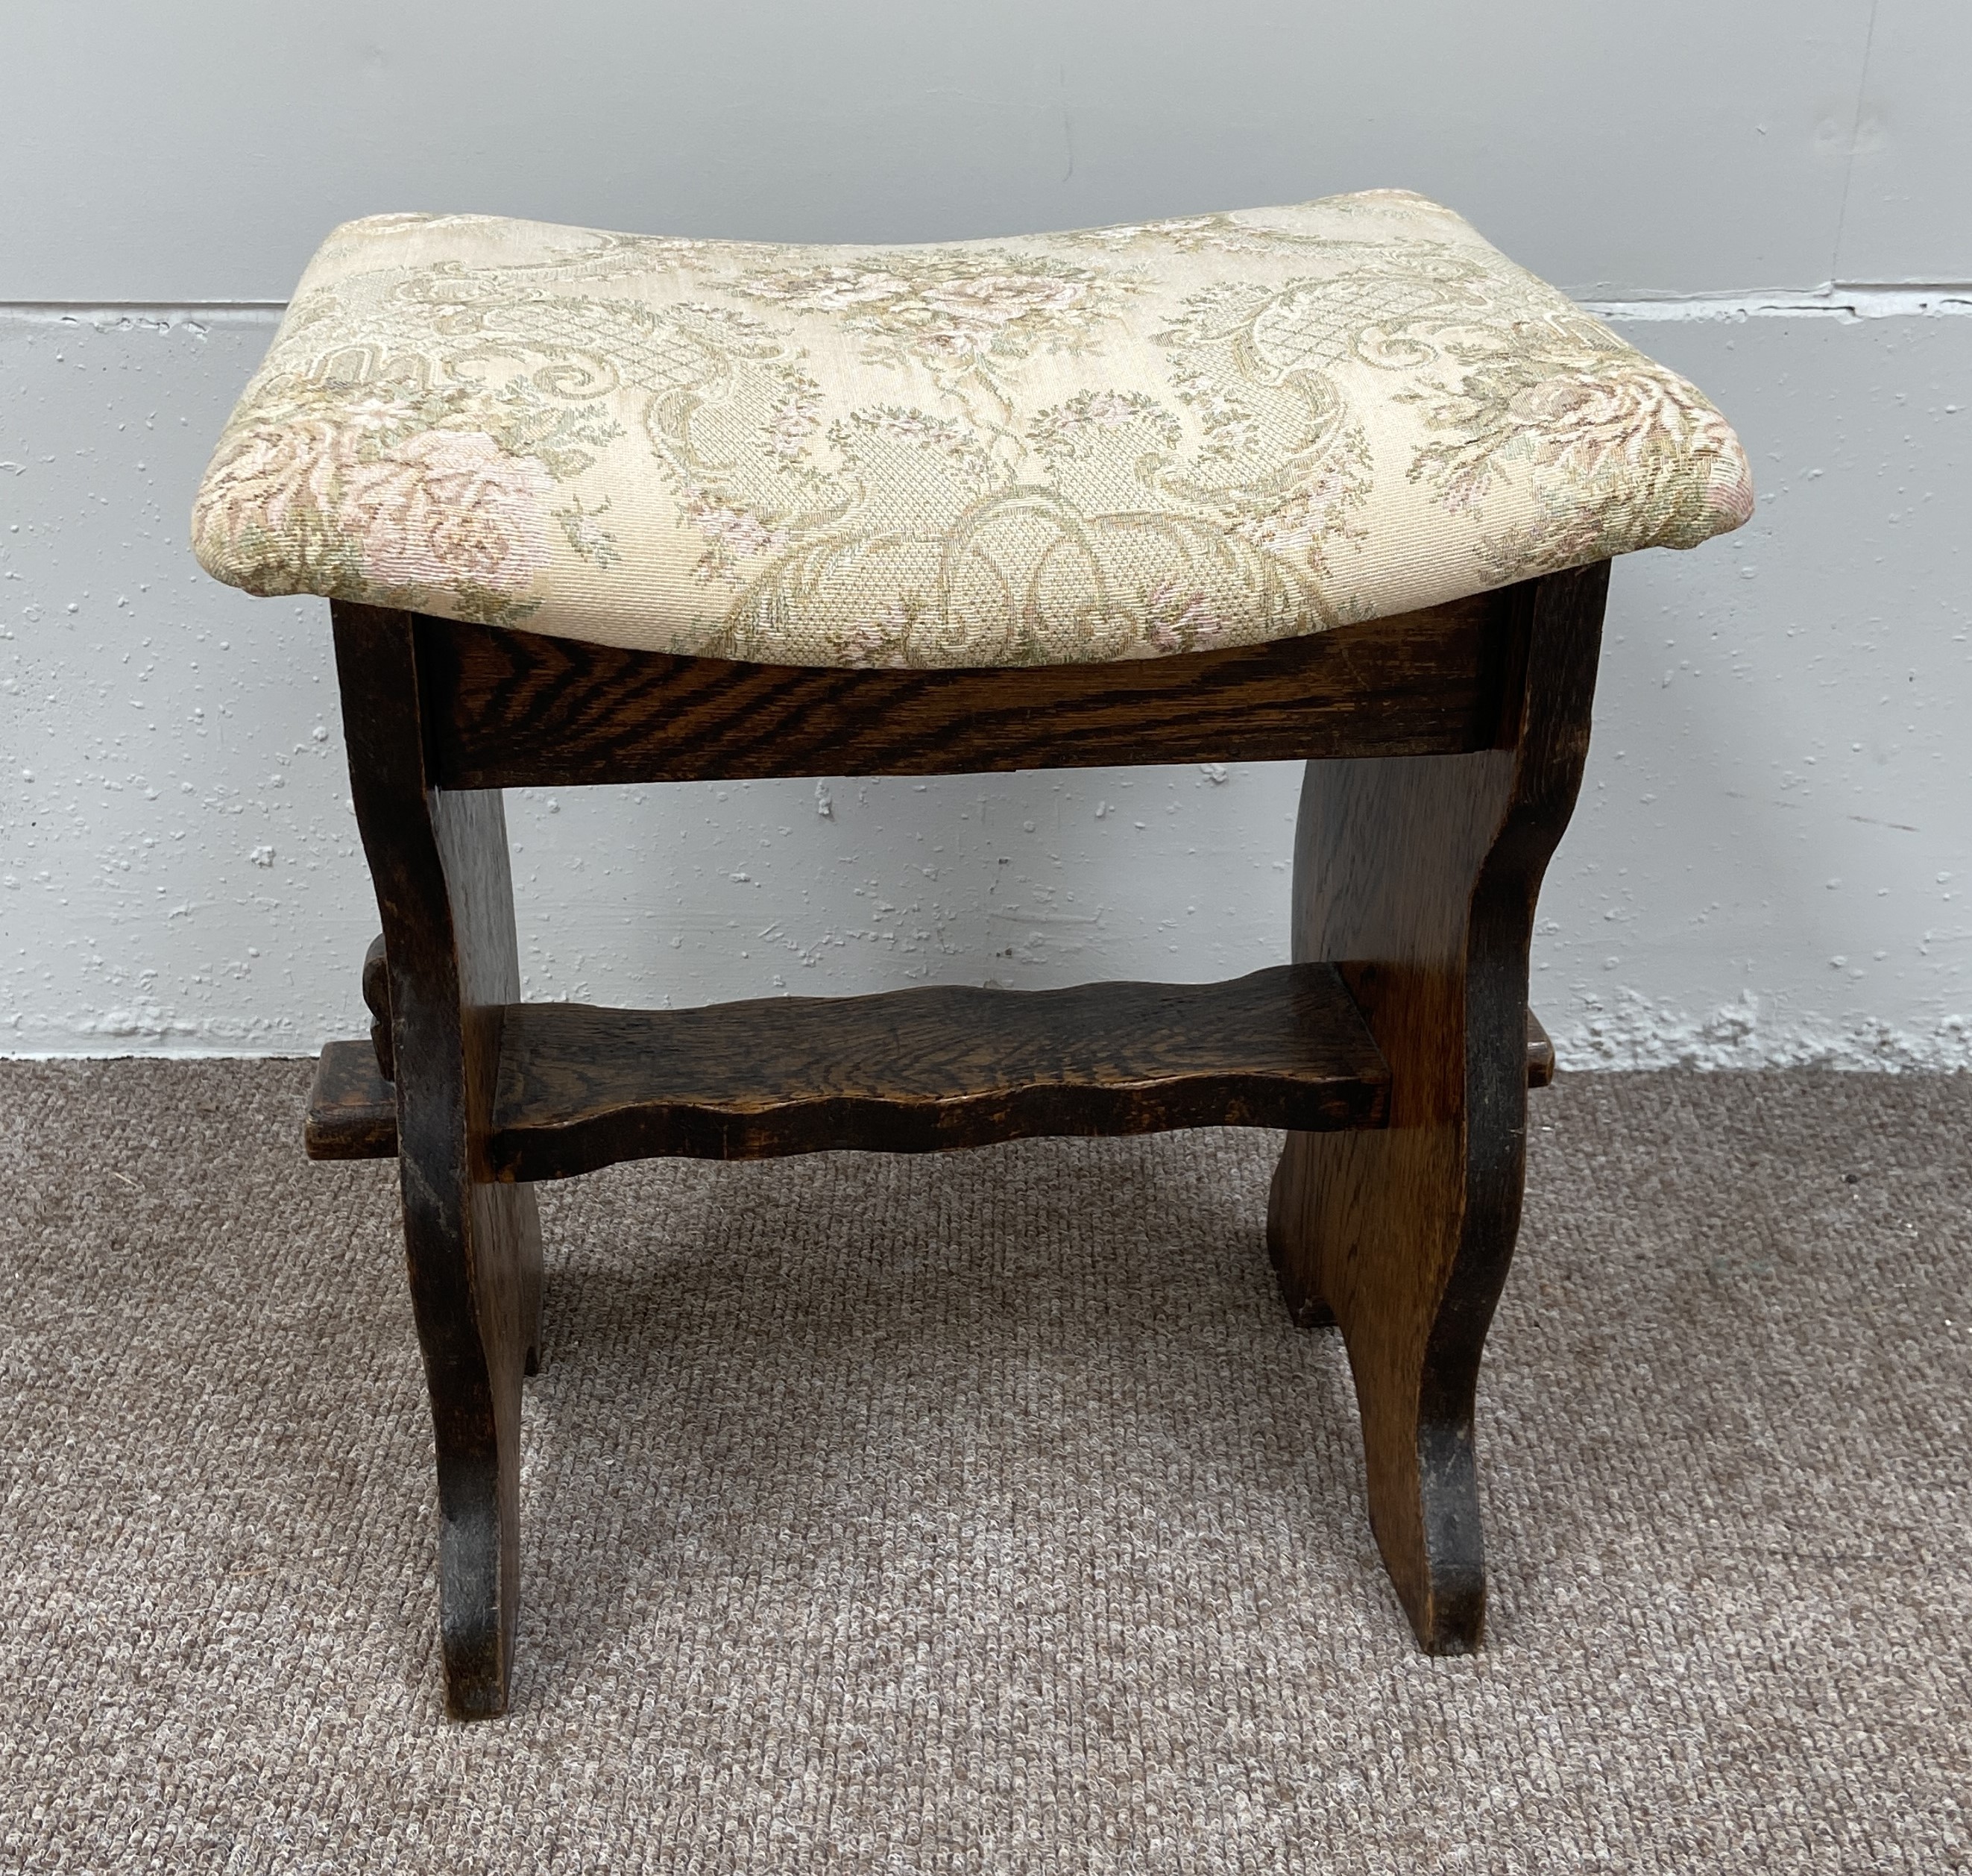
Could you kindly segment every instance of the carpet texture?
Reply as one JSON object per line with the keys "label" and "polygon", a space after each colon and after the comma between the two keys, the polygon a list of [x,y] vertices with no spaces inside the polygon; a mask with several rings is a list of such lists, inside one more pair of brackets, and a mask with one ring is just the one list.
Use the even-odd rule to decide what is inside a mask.
{"label": "carpet texture", "polygon": [[549,1263],[545,1371],[527,1386],[521,1633],[511,1716],[462,1728],[440,1715],[428,1420],[399,1261],[393,1165],[309,1166],[298,1147],[299,1064],[0,1064],[0,1252],[11,1304],[0,1339],[0,1868],[10,1871],[975,1872],[1941,1871],[1972,1868],[1972,1502],[1966,1459],[1972,1351],[1972,1080],[1824,1075],[1566,1077],[1536,1102],[1526,1224],[1482,1384],[1479,1437],[1493,1597],[1487,1652],[1437,1662],[1415,1653],[1367,1532],[1351,1387],[1337,1338],[1287,1323],[1262,1246],[1272,1136],[1229,1132],[1008,1146],[969,1155],[625,1168],[542,1192]]}

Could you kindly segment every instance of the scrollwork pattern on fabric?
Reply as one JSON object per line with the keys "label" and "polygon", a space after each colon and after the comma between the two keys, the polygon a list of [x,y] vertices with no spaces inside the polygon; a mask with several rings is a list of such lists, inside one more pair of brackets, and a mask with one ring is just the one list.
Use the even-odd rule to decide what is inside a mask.
{"label": "scrollwork pattern on fabric", "polygon": [[906,248],[808,248],[609,234],[481,217],[393,215],[346,224],[323,246],[219,446],[194,510],[194,548],[217,577],[259,593],[314,593],[651,649],[796,664],[984,665],[1164,655],[1312,632],[1648,545],[1690,546],[1745,518],[1751,485],[1737,439],[1702,395],[1500,255],[1450,211],[1402,192],[1376,191],[1317,203],[1022,239]]}

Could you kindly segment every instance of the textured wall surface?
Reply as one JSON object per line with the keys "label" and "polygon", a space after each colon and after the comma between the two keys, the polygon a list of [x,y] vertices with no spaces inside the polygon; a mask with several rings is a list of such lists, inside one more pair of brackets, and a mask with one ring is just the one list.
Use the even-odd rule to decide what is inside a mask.
{"label": "textured wall surface", "polygon": [[[272,308],[329,223],[384,207],[472,208],[651,229],[806,238],[917,238],[1056,227],[1398,183],[1435,193],[1707,389],[1742,429],[1761,489],[1750,528],[1691,556],[1641,555],[1618,568],[1585,797],[1543,897],[1534,996],[1569,1061],[1972,1063],[1972,763],[1956,730],[1972,702],[1972,598],[1962,519],[1972,506],[1972,11],[1946,0],[1833,0],[1726,10],[1676,0],[1650,15],[1524,0],[1509,31],[1448,2],[1357,14],[1239,3],[1145,28],[1141,8],[1017,5],[978,17],[903,5],[565,8],[544,44],[502,3],[462,34],[454,8],[203,9],[195,32],[119,5],[115,31],[33,0],[9,24],[0,250],[0,1051],[298,1052],[359,1025],[355,965],[377,924],[349,810],[323,606],[250,600],[204,580],[184,548],[184,517],[207,449],[273,329]],[[1211,977],[1281,955],[1296,773],[1259,765],[1180,771],[636,789],[509,798],[529,994],[647,1003],[981,979],[1038,987],[1105,975]]]}

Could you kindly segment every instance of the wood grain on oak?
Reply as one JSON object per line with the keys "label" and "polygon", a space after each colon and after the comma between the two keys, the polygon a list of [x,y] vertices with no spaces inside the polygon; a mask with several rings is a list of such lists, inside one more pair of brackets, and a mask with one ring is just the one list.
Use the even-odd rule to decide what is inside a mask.
{"label": "wood grain on oak", "polygon": [[1007,669],[863,670],[764,665],[661,655],[440,620],[423,622],[420,652],[429,705],[434,781],[450,788],[808,776],[981,773],[1030,768],[1458,752],[1490,746],[1510,690],[1510,588],[1418,613],[1256,645],[1174,657]]}
{"label": "wood grain on oak", "polygon": [[[1020,1027],[1030,1080],[1023,1082],[1005,1041],[991,1058],[972,1046],[954,1051],[948,1073],[926,1051],[914,1056],[910,1089],[888,1061],[872,1070],[852,1110],[841,1083],[847,1063],[831,1051],[821,1057],[821,1072],[799,1086],[766,1074],[750,1054],[702,1054],[703,1038],[743,1038],[764,1029],[776,1036],[785,1001],[661,1012],[591,1009],[571,1022],[554,1013],[572,1006],[511,1008],[503,1028],[502,1086],[517,1090],[497,1110],[489,1158],[537,1181],[582,1170],[569,1154],[593,1152],[596,1139],[633,1136],[674,1144],[641,1146],[643,1154],[696,1152],[698,1141],[713,1148],[699,1156],[738,1158],[843,1147],[908,1151],[880,1116],[915,1106],[936,1149],[1091,1129],[1060,1123],[1053,1103],[1078,1102],[1069,1119],[1085,1119],[1108,1106],[1112,1123],[1093,1130],[1118,1132],[1228,1123],[1228,1103],[1249,1083],[1262,1090],[1244,1123],[1317,1129],[1298,1105],[1324,1083],[1303,1085],[1276,1074],[1281,1051],[1278,1032],[1269,1032],[1262,1049],[1243,1054],[1228,1026],[1212,1023],[1219,1012],[1259,1002],[1238,986],[1082,985],[1072,992],[959,992],[948,1007],[955,1016],[968,997],[1023,997],[1041,1005]],[[315,1075],[305,1123],[307,1150],[316,1159],[393,1157],[397,1152],[395,1093],[364,1041],[331,1041],[324,1049]],[[1188,1067],[1168,1043],[1159,1051],[1152,1078],[1126,1079],[1119,1064],[1138,1045],[1108,1051],[1101,1064],[1040,1019],[1050,997],[1118,1025],[1125,1012],[1114,991],[1177,992],[1196,1056]],[[694,1100],[682,1108],[671,1093],[635,1119],[612,1114],[612,1095],[594,1071],[625,1038],[639,1037],[639,1052],[606,1079],[641,1090],[648,1101],[657,1094],[648,1064],[681,1017],[693,1020],[701,1040]],[[838,1020],[853,1005],[881,1005],[899,992],[858,999],[820,999],[821,1021],[811,1028],[802,1046],[814,1049],[827,1034],[864,1050],[892,1020],[881,1008]],[[591,1026],[613,1033],[607,1051],[585,1057],[574,1075],[526,1062],[534,1037],[544,1032],[557,1057]],[[1547,1086],[1555,1072],[1552,1044],[1536,1017],[1527,1015],[1527,1076],[1530,1088]],[[1387,1107],[1386,1071],[1363,1087],[1373,1091],[1368,1117],[1355,1124],[1380,1125]],[[542,1093],[549,1083],[581,1097],[580,1109]],[[945,1136],[961,1122],[979,1136],[962,1141]],[[1295,1105],[1292,1115],[1262,1118],[1268,1106]],[[785,1070],[791,1054],[782,1047],[776,1066]]]}
{"label": "wood grain on oak", "polygon": [[1509,747],[1466,755],[1308,764],[1296,833],[1293,940],[1297,960],[1337,959],[1392,1070],[1389,1125],[1373,1134],[1291,1133],[1277,1170],[1269,1204],[1268,1244],[1286,1299],[1302,1321],[1340,1322],[1361,1412],[1372,1524],[1394,1585],[1422,1645],[1434,1653],[1467,1652],[1481,1641],[1486,1603],[1472,1418],[1479,1357],[1517,1234],[1523,1178],[1529,1062],[1528,952],[1539,880],[1573,806],[1587,747],[1607,563],[1521,588],[1517,667],[1523,672]]}
{"label": "wood grain on oak", "polygon": [[665,1155],[740,1159],[826,1150],[936,1151],[1042,1135],[1118,1135],[1210,1124],[1327,1128],[1376,1125],[1383,1113],[1388,1073],[1337,973],[1321,966],[1279,966],[1226,983],[1196,985],[1112,982],[1040,993],[935,986],[856,998],[772,999],[673,1012],[618,1011],[566,1004],[523,1005],[511,1010],[488,1162],[499,1176],[539,1180],[586,1172],[617,1160]]}

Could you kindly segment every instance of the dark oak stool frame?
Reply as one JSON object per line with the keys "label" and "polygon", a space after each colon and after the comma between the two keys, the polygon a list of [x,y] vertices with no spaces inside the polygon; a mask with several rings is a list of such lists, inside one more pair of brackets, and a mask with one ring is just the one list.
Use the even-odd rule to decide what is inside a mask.
{"label": "dark oak stool frame", "polygon": [[[364,972],[374,1036],[324,1051],[307,1123],[315,1157],[398,1156],[410,1281],[436,1429],[440,1515],[441,1628],[449,1711],[467,1717],[504,1710],[515,1629],[521,1378],[537,1367],[543,1266],[533,1182],[655,1154],[739,1159],[831,1149],[926,1151],[1041,1134],[1114,1134],[1220,1123],[1288,1129],[1268,1204],[1268,1245],[1296,1319],[1340,1325],[1360,1399],[1373,1525],[1397,1594],[1426,1650],[1461,1653],[1481,1640],[1485,1590],[1472,1435],[1481,1344],[1514,1247],[1523,1188],[1526,1093],[1552,1073],[1552,1055],[1527,1008],[1528,953],[1539,883],[1572,809],[1586,753],[1607,562],[1422,612],[1252,647],[1125,663],[955,671],[855,671],[747,665],[622,650],[338,602],[334,626],[354,802],[384,927]],[[949,988],[645,1012],[521,1002],[502,787],[818,775],[903,775],[1288,757],[1308,759],[1295,851],[1292,963],[1221,985],[1095,985],[1041,994]]]}

